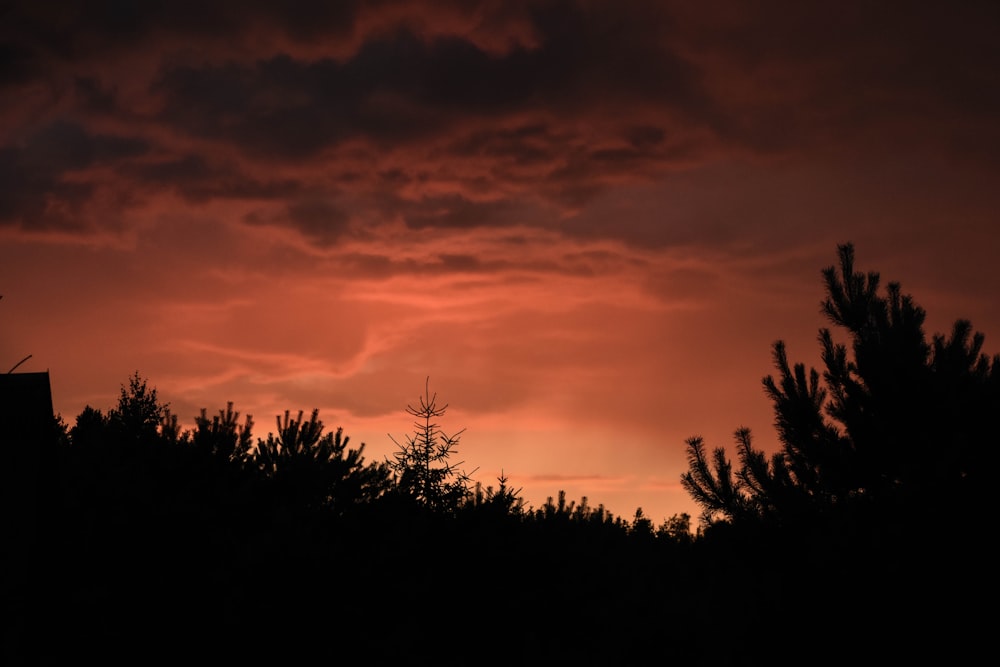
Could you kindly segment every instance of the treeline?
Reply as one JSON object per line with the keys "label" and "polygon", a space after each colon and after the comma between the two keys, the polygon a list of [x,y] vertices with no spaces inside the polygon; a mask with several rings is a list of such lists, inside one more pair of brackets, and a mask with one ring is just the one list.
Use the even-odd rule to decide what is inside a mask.
{"label": "treeline", "polygon": [[709,451],[698,437],[687,442],[690,467],[681,482],[704,510],[696,531],[685,514],[656,525],[640,512],[628,520],[561,493],[540,507],[528,507],[505,477],[486,487],[475,482],[455,463],[461,432],[446,435],[438,424],[446,409],[429,390],[410,411],[415,426],[390,461],[370,461],[340,428],[328,431],[317,413],[284,413],[263,438],[232,406],[199,415],[192,430],[184,430],[138,372],[122,388],[117,405],[106,413],[87,407],[70,427],[60,422],[30,446],[40,449],[37,535],[32,536],[34,577],[7,592],[16,617],[7,644],[15,656],[49,664],[87,656],[107,662],[152,663],[207,659],[234,662],[421,664],[639,664],[674,661],[683,664],[811,664],[941,658],[964,664],[988,648],[990,616],[980,611],[994,604],[993,529],[996,513],[993,471],[1000,438],[1000,358],[982,353],[984,337],[960,319],[948,336],[924,336],[924,311],[893,282],[883,292],[877,273],[856,273],[852,245],[839,247],[840,265],[823,271],[827,296],[820,306],[845,339],[821,329],[822,373],[790,362],[780,341],[773,349],[776,373],[762,382],[774,404],[778,446],[769,454],[755,447],[749,429],[736,430],[736,464],[722,447]]}
{"label": "treeline", "polygon": [[428,391],[420,400],[420,408],[406,407],[416,419],[415,429],[389,461],[366,461],[363,442],[355,448],[341,427],[328,431],[315,409],[307,419],[302,410],[294,417],[290,411],[276,417],[276,430],[257,438],[251,415],[241,419],[232,402],[212,416],[203,408],[192,429],[179,428],[177,416],[158,400],[157,390],[136,372],[121,389],[117,405],[106,413],[88,406],[78,415],[72,428],[57,420],[48,445],[54,457],[45,475],[61,475],[58,494],[78,496],[79,507],[107,502],[123,511],[203,512],[206,507],[248,508],[330,520],[379,516],[432,517],[452,519],[472,516],[524,523],[569,523],[612,534],[683,544],[694,540],[688,514],[675,515],[657,526],[638,509],[629,521],[587,501],[568,501],[563,491],[540,507],[531,509],[504,476],[495,485],[482,485],[460,469],[454,459],[460,434],[448,437],[435,422],[446,411]]}
{"label": "treeline", "polygon": [[57,639],[19,639],[56,663],[77,650],[87,654],[142,655],[142,661],[166,659],[196,646],[220,659],[344,660],[363,643],[379,663],[431,659],[437,664],[465,664],[500,634],[513,657],[620,656],[622,648],[608,643],[609,633],[630,632],[649,622],[645,635],[652,640],[655,615],[638,622],[631,607],[648,593],[647,567],[659,568],[690,551],[695,540],[688,515],[677,515],[657,526],[639,510],[628,520],[560,492],[540,507],[529,507],[503,476],[493,485],[476,484],[454,461],[460,434],[446,436],[436,423],[445,410],[429,392],[411,412],[416,426],[390,461],[368,461],[341,428],[328,430],[316,412],[279,415],[275,430],[257,437],[253,419],[241,416],[231,403],[213,414],[204,409],[191,429],[183,429],[152,386],[137,373],[123,385],[116,406],[106,412],[87,406],[71,427],[57,421],[44,441],[39,487],[39,585],[53,604],[36,610],[34,629],[59,635]]}

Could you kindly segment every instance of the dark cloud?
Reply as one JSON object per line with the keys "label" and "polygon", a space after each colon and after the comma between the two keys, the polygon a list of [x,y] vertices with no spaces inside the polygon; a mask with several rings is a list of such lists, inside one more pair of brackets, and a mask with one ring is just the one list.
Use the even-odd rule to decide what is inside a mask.
{"label": "dark cloud", "polygon": [[162,186],[176,186],[185,191],[185,185],[192,183],[201,183],[215,180],[216,173],[202,156],[194,155],[186,155],[181,157],[144,163],[135,165],[132,170],[132,175],[139,180]]}
{"label": "dark cloud", "polygon": [[532,10],[532,17],[541,37],[538,59],[532,64],[544,72],[545,80],[569,94],[565,101],[570,107],[584,101],[591,105],[629,108],[638,103],[681,114],[691,123],[712,123],[719,112],[714,101],[705,91],[700,70],[674,47],[675,24],[664,10],[662,3],[650,2],[624,3],[584,3],[565,1],[541,3]]}
{"label": "dark cloud", "polygon": [[566,130],[561,131],[545,123],[521,123],[511,128],[477,128],[452,140],[448,147],[448,152],[459,157],[476,157],[487,158],[497,163],[500,169],[507,165],[514,167],[532,167],[536,165],[551,163],[566,149],[570,138]]}
{"label": "dark cloud", "polygon": [[297,228],[313,238],[328,240],[337,238],[347,229],[350,222],[350,215],[329,199],[318,197],[310,197],[293,201],[288,207],[288,215],[291,222]]}
{"label": "dark cloud", "polygon": [[397,143],[440,134],[448,127],[448,117],[463,112],[495,114],[525,98],[532,87],[531,66],[515,57],[496,60],[470,44],[456,40],[440,40],[429,46],[404,32],[390,41],[369,42],[352,60],[342,64],[330,59],[306,63],[282,55],[256,63],[198,67],[186,66],[165,70],[153,91],[166,99],[161,119],[185,132],[229,141],[249,153],[296,159],[310,156],[350,138],[363,137],[378,143]]}
{"label": "dark cloud", "polygon": [[20,43],[31,43],[60,58],[77,59],[134,48],[144,48],[164,37],[180,36],[190,40],[210,41],[220,38],[239,36],[259,24],[280,31],[293,39],[311,41],[349,33],[354,24],[361,1],[339,0],[332,2],[321,0],[298,0],[294,2],[276,3],[265,0],[218,0],[211,2],[195,0],[147,0],[143,2],[121,2],[117,0],[98,0],[82,5],[71,0],[51,0],[43,3],[25,1],[9,3],[9,10],[0,15],[6,23],[0,34]]}
{"label": "dark cloud", "polygon": [[24,45],[0,42],[0,88],[10,85],[27,83],[35,74],[36,66],[34,53]]}
{"label": "dark cloud", "polygon": [[[336,262],[340,270],[365,279],[383,279],[398,276],[423,275],[428,276],[452,275],[459,273],[493,276],[502,275],[503,282],[528,281],[532,279],[528,274],[555,274],[592,275],[592,268],[579,258],[570,260],[563,258],[544,260],[532,258],[488,259],[469,253],[441,253],[420,259],[395,257],[381,254],[351,252],[337,255]],[[515,272],[520,275],[514,276],[508,272]]]}
{"label": "dark cloud", "polygon": [[666,137],[666,133],[664,129],[660,127],[648,125],[633,125],[626,128],[624,134],[628,142],[634,149],[639,150],[662,145]]}
{"label": "dark cloud", "polygon": [[484,264],[480,259],[473,255],[465,254],[440,254],[439,257],[442,267],[449,273],[456,272],[473,272],[482,270]]}
{"label": "dark cloud", "polygon": [[96,165],[114,165],[122,161],[142,155],[149,150],[149,144],[140,138],[90,133],[82,126],[73,122],[57,121],[45,126],[22,142],[10,144],[0,149],[0,223],[18,224],[36,228],[78,226],[67,214],[77,213],[94,192],[94,185],[86,180],[73,180],[71,176]]}
{"label": "dark cloud", "polygon": [[122,174],[131,178],[138,184],[174,190],[188,201],[202,203],[217,198],[255,200],[268,200],[293,196],[301,190],[300,182],[290,179],[280,179],[260,180],[245,173],[234,163],[214,164],[201,155],[189,154],[178,157],[131,164],[121,170]]}
{"label": "dark cloud", "polygon": [[[627,109],[657,105],[691,120],[710,106],[695,69],[660,39],[664,21],[644,13],[643,4],[622,11],[599,3],[583,7],[571,2],[515,3],[499,8],[431,2],[419,13],[412,3],[376,3],[363,6],[374,29],[358,37],[353,52],[314,59],[299,54],[259,52],[252,59],[212,56],[220,37],[241,38],[254,26],[305,40],[340,39],[358,28],[359,6],[347,4],[331,13],[322,2],[284,10],[263,2],[234,9],[223,2],[196,10],[192,5],[155,2],[125,7],[100,2],[86,12],[72,6],[27,7],[16,14],[9,68],[24,72],[38,54],[78,71],[68,79],[81,133],[88,118],[99,117],[157,132],[158,159],[129,165],[116,171],[142,185],[171,188],[193,203],[218,198],[296,197],[317,184],[304,174],[301,182],[260,180],[246,165],[223,164],[211,156],[217,151],[234,152],[261,165],[277,160],[294,166],[337,157],[337,152],[360,140],[375,151],[361,168],[352,167],[358,190],[352,203],[375,202],[376,218],[402,219],[412,228],[509,224],[539,196],[576,207],[601,189],[607,174],[650,166],[662,158],[667,132],[658,125],[631,120],[627,111],[613,133],[619,145],[607,145],[603,121],[589,124],[595,108]],[[122,86],[143,91],[142,81],[128,81],[114,69],[86,70],[86,61],[114,51],[154,54],[161,47],[158,75],[145,85],[156,103],[122,94]],[[297,199],[286,206],[285,221],[313,237],[331,222],[338,235],[346,227],[344,209],[316,212]],[[88,180],[81,177],[78,192],[56,187],[71,155],[58,155],[34,181],[49,197],[86,199]],[[436,192],[418,200],[393,190],[393,174],[399,186],[421,179],[450,181],[464,194]],[[531,39],[510,38],[502,48],[483,45],[482,34],[521,19]],[[407,167],[380,168],[380,152],[407,150],[424,168],[422,175]],[[165,35],[183,35],[193,48],[203,45],[203,57],[170,57]],[[480,166],[470,171],[440,167],[454,156],[473,160]],[[172,153],[170,135],[188,145],[201,142],[204,151]],[[476,14],[479,38],[460,29]],[[372,23],[378,13],[399,12],[400,19]],[[510,194],[519,190],[536,189],[535,195]],[[277,220],[272,213],[247,218]],[[517,114],[535,118],[509,123]],[[87,147],[71,140],[68,150]],[[366,183],[380,173],[378,186]]]}
{"label": "dark cloud", "polygon": [[446,228],[466,228],[480,226],[492,226],[500,224],[518,222],[515,203],[509,200],[487,201],[474,201],[457,194],[427,197],[418,201],[397,201],[395,206],[409,228],[420,229],[429,227]]}
{"label": "dark cloud", "polygon": [[355,57],[346,64],[345,72],[350,78],[369,82],[367,93],[375,88],[394,92],[419,104],[441,109],[492,115],[520,105],[542,87],[553,84],[542,76],[538,67],[538,53],[517,48],[502,56],[487,53],[474,44],[457,37],[439,37],[428,42],[409,32],[401,30],[391,37],[367,42]]}
{"label": "dark cloud", "polygon": [[604,25],[605,14],[586,13],[565,2],[556,9],[550,8],[534,17],[542,39],[537,49],[516,46],[499,55],[458,36],[425,37],[405,28],[369,37],[353,56],[343,61],[328,59],[307,62],[282,54],[251,63],[237,63],[166,66],[153,90],[165,98],[162,120],[186,132],[229,141],[249,152],[291,158],[307,157],[350,138],[363,137],[379,144],[429,139],[452,133],[455,119],[488,121],[516,111],[544,111],[566,117],[585,117],[595,105],[628,105],[628,100],[651,101],[691,118],[708,116],[711,103],[700,86],[697,71],[654,39],[655,28],[647,28],[639,40],[624,25]]}
{"label": "dark cloud", "polygon": [[772,0],[750,4],[725,0],[691,5],[677,2],[673,8],[685,29],[680,33],[686,48],[696,50],[709,73],[718,98],[725,100],[729,110],[717,128],[723,137],[768,152],[834,147],[871,148],[874,141],[896,150],[910,146],[953,141],[954,135],[987,134],[992,144],[998,139],[992,119],[1000,109],[1000,43],[995,37],[1000,27],[1000,5],[988,2],[970,2],[946,7],[901,1],[816,4]]}
{"label": "dark cloud", "polygon": [[81,109],[85,112],[101,114],[109,114],[115,111],[117,106],[117,92],[113,89],[106,89],[98,78],[90,76],[79,76],[75,78],[74,87]]}
{"label": "dark cloud", "polygon": [[67,212],[78,212],[83,204],[89,200],[94,189],[90,184],[63,181],[59,172],[31,167],[30,161],[18,149],[2,148],[0,155],[0,224],[19,224],[27,228],[58,228],[75,226],[73,220],[67,216]]}
{"label": "dark cloud", "polygon": [[[754,159],[882,149],[887,155],[926,145],[995,164],[1000,147],[1000,47],[994,35],[1000,23],[995,3],[966,3],[943,12],[905,3],[839,3],[823,6],[775,0],[752,4],[723,0],[704,3],[531,0],[520,2],[188,2],[119,3],[106,0],[85,6],[67,2],[13,4],[0,25],[0,88],[8,107],[0,172],[7,176],[0,217],[38,224],[53,207],[71,211],[85,203],[99,185],[85,171],[104,164],[124,179],[120,186],[171,188],[192,203],[219,199],[286,199],[246,219],[291,226],[314,238],[336,239],[356,221],[402,220],[412,229],[529,224],[559,225],[565,233],[637,239],[627,219],[599,230],[572,218],[615,186],[662,179],[667,174],[738,155]],[[18,127],[56,116],[70,120],[37,132]],[[276,164],[295,176],[263,177]],[[156,146],[156,158],[133,159],[149,149]]]}
{"label": "dark cloud", "polygon": [[199,67],[182,66],[167,70],[153,87],[153,92],[166,98],[160,120],[186,133],[229,143],[248,153],[295,158],[308,157],[345,136],[344,109],[337,95],[346,93],[336,80],[338,67],[335,63],[311,64],[297,63],[284,55],[253,65],[230,64]]}
{"label": "dark cloud", "polygon": [[81,124],[65,121],[58,121],[47,125],[28,139],[22,150],[24,163],[30,165],[35,169],[59,172],[85,168],[96,163],[108,163],[141,155],[149,150],[148,142],[140,138],[90,133]]}
{"label": "dark cloud", "polygon": [[256,209],[244,215],[243,220],[246,224],[256,226],[290,227],[309,241],[323,247],[330,247],[345,236],[358,231],[352,225],[352,217],[348,209],[332,193],[300,192],[296,194],[281,198],[278,206],[269,206]]}

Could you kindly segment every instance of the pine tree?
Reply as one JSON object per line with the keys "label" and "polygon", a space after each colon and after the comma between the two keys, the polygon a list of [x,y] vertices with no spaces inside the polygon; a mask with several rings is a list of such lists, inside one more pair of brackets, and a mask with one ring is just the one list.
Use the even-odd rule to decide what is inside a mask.
{"label": "pine tree", "polygon": [[879,273],[856,273],[852,244],[839,245],[840,268],[830,267],[822,271],[827,295],[820,308],[833,325],[845,330],[851,345],[836,342],[830,328],[821,329],[818,336],[825,370],[820,373],[801,364],[789,365],[784,342],[774,343],[773,356],[778,375],[763,378],[764,390],[773,403],[780,449],[770,457],[754,447],[749,429],[736,430],[737,470],[721,447],[708,454],[701,437],[687,440],[689,468],[680,481],[703,510],[702,520],[789,522],[837,511],[855,512],[867,509],[925,512],[933,505],[942,511],[954,513],[983,508],[988,501],[988,479],[1000,439],[1000,354],[990,358],[981,352],[984,339],[966,320],[957,320],[950,336],[936,335],[928,344],[923,329],[925,312],[893,282],[881,294]]}
{"label": "pine tree", "polygon": [[343,513],[352,506],[377,500],[387,489],[389,472],[384,464],[366,463],[363,456],[364,442],[357,449],[349,447],[350,439],[339,426],[334,432],[324,434],[324,424],[318,417],[318,410],[314,409],[309,420],[304,420],[302,410],[294,420],[286,410],[284,417],[276,416],[277,434],[269,433],[266,439],[258,439],[256,447],[245,455],[245,463],[263,479],[276,493],[279,500],[295,508],[331,510],[335,513]]}
{"label": "pine tree", "polygon": [[227,460],[247,455],[253,447],[252,433],[253,420],[251,415],[247,414],[242,425],[239,422],[240,413],[233,410],[233,402],[229,401],[225,410],[220,410],[210,420],[204,407],[195,419],[195,429],[191,437],[195,449]]}

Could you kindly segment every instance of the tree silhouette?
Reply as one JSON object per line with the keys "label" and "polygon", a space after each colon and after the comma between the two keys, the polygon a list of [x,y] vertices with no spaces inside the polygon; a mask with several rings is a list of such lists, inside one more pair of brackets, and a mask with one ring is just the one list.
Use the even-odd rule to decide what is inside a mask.
{"label": "tree silhouette", "polygon": [[[120,389],[117,405],[104,414],[88,405],[77,417],[75,425],[69,432],[69,441],[76,478],[88,494],[111,507],[109,512],[139,514],[154,503],[163,499],[163,482],[169,482],[172,451],[159,433],[166,417],[166,406],[159,402],[157,391],[136,371]],[[167,419],[168,434],[171,427]]]}
{"label": "tree silhouette", "polygon": [[122,384],[117,407],[108,412],[108,420],[115,437],[133,444],[138,443],[150,443],[155,441],[160,428],[166,406],[159,403],[156,387],[150,387],[137,371],[128,379],[128,386]]}
{"label": "tree silhouette", "polygon": [[272,484],[280,500],[305,509],[324,508],[340,514],[352,505],[373,501],[388,490],[389,471],[386,465],[373,463],[365,464],[363,454],[364,442],[356,449],[347,447],[350,440],[339,426],[334,432],[323,434],[324,424],[318,417],[318,410],[314,409],[308,422],[303,420],[303,412],[299,411],[297,418],[291,419],[289,411],[276,417],[277,433],[269,433],[266,439],[258,439],[255,448],[246,454],[246,463]]}
{"label": "tree silhouette", "polygon": [[987,458],[992,457],[1000,425],[1000,355],[991,359],[981,352],[983,337],[965,320],[957,320],[949,337],[938,335],[928,344],[923,329],[925,312],[894,282],[882,294],[879,274],[855,272],[853,244],[838,246],[840,269],[831,266],[822,272],[827,294],[820,307],[831,323],[846,331],[851,346],[836,342],[830,328],[821,329],[818,337],[825,369],[822,374],[799,363],[790,366],[783,341],[774,344],[773,356],[778,375],[763,378],[764,390],[773,403],[780,449],[769,457],[753,446],[750,430],[742,427],[735,434],[738,467],[735,471],[723,448],[715,449],[709,456],[701,437],[687,440],[689,469],[681,478],[683,486],[703,509],[703,520],[786,522],[836,511],[854,512],[860,508],[904,508],[926,510],[931,502],[957,511],[985,497]]}
{"label": "tree silhouette", "polygon": [[195,449],[226,460],[243,457],[249,454],[253,447],[253,438],[252,434],[253,422],[252,416],[247,414],[242,426],[239,422],[240,413],[233,410],[233,402],[229,401],[225,410],[221,410],[209,420],[206,409],[202,408],[199,416],[195,418],[195,429],[191,436],[192,443]]}
{"label": "tree silhouette", "polygon": [[401,444],[389,435],[398,448],[389,464],[397,479],[397,487],[403,495],[434,511],[455,511],[470,495],[470,476],[459,468],[463,463],[449,460],[458,452],[457,448],[463,429],[449,436],[443,432],[435,420],[444,415],[449,405],[438,406],[436,394],[429,394],[429,377],[425,383],[425,394],[419,398],[419,408],[408,404],[406,411],[415,418],[413,435],[406,435],[406,441]]}
{"label": "tree silhouette", "polygon": [[484,487],[477,481],[466,505],[472,510],[497,516],[521,518],[526,511],[524,499],[520,496],[521,488],[513,489],[509,484],[509,478],[502,472],[497,478],[499,485],[495,488],[491,486]]}
{"label": "tree silhouette", "polygon": [[99,410],[87,405],[75,419],[75,425],[70,429],[69,434],[73,446],[77,448],[90,449],[100,446],[107,435],[108,418]]}

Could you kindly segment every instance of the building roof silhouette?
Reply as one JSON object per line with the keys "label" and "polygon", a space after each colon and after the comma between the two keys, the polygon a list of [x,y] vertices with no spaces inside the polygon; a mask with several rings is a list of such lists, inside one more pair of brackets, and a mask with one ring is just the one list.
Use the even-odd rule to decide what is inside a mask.
{"label": "building roof silhouette", "polygon": [[3,440],[18,439],[44,434],[51,425],[54,414],[49,373],[45,372],[0,374],[0,436]]}

